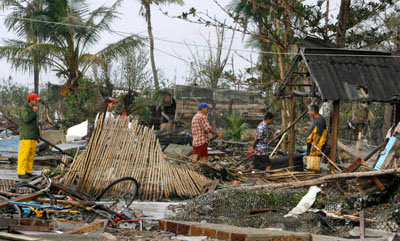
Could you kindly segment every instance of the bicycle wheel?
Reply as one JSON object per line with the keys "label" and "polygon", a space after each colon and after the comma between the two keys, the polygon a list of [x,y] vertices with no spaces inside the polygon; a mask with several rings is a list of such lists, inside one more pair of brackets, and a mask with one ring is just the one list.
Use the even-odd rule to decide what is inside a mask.
{"label": "bicycle wheel", "polygon": [[[0,209],[0,217],[5,218],[9,218],[18,219],[22,218],[22,212],[20,208],[16,205],[8,205]],[[6,197],[0,195],[0,201],[10,200]]]}
{"label": "bicycle wheel", "polygon": [[116,209],[125,209],[129,207],[132,203],[139,195],[139,183],[134,178],[130,177],[124,177],[113,182],[109,185],[97,196],[96,200],[99,201],[110,202],[109,204],[105,204],[105,206],[113,210]]}

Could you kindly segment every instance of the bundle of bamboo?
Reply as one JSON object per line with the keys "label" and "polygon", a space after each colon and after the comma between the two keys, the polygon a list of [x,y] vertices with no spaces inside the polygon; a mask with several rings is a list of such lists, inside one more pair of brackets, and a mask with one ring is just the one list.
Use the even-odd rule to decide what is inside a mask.
{"label": "bundle of bamboo", "polygon": [[[173,195],[182,196],[195,196],[199,195],[203,192],[203,188],[211,181],[205,177],[198,173],[190,166],[178,166],[168,162],[164,157],[159,143],[154,133],[154,129],[143,126],[136,121],[130,122],[130,118],[118,118],[111,121],[100,121],[104,118],[100,118],[88,144],[87,149],[78,156],[74,161],[64,177],[64,184],[70,186],[75,183],[79,190],[95,195],[101,192],[108,184],[117,179],[124,177],[134,177],[140,184],[140,195],[141,199],[150,200],[156,200]],[[130,187],[119,186],[125,190]]]}

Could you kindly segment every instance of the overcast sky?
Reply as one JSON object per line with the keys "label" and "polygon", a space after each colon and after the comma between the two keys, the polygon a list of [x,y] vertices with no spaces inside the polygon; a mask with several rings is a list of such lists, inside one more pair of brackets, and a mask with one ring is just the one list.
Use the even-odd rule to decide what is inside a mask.
{"label": "overcast sky", "polygon": [[[152,18],[153,30],[155,38],[190,43],[196,43],[202,45],[206,44],[203,36],[214,35],[215,30],[201,25],[187,22],[182,20],[169,18],[160,12],[157,7],[153,7],[152,12]],[[147,28],[146,23],[143,17],[139,15],[140,7],[139,0],[125,0],[119,9],[120,14],[118,19],[114,20],[114,30],[129,33],[135,33],[147,36]],[[189,70],[188,63],[156,50],[155,55],[157,66],[172,83],[175,82],[182,84],[186,81],[184,77],[188,75]],[[229,18],[210,0],[185,0],[185,6],[176,5],[164,6],[161,8],[171,14],[178,14],[193,7],[204,12],[208,11],[209,15],[214,15],[221,19]],[[5,60],[0,60],[0,79],[10,76],[16,81],[33,89],[33,77],[31,74],[13,70]],[[189,59],[190,53],[187,46],[163,41],[159,40],[155,40],[155,47],[160,50],[185,59]],[[109,33],[104,33],[100,42],[89,49],[94,53],[108,45],[121,39],[121,35]],[[41,84],[49,82],[56,83],[63,83],[51,72],[43,72],[41,75]],[[16,37],[4,27],[4,17],[0,17],[0,36],[4,39]],[[93,9],[102,5],[110,5],[115,1],[109,0],[88,0],[88,2]],[[241,35],[237,33],[235,37],[233,48],[238,49],[245,49],[245,44]],[[244,60],[235,55],[235,68],[243,68],[248,64]],[[338,11],[340,0],[331,0],[331,12]],[[227,5],[231,0],[218,0],[223,6]],[[249,57],[250,53],[244,52],[240,54]],[[318,0],[306,0],[308,4]],[[252,59],[258,58],[254,53]],[[8,14],[2,12],[0,14]]]}

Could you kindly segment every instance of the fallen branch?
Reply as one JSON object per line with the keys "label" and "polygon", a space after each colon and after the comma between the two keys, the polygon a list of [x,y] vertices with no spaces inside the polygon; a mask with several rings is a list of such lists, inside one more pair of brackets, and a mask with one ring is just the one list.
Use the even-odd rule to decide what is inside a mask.
{"label": "fallen branch", "polygon": [[253,190],[264,189],[287,188],[305,187],[309,186],[318,185],[329,182],[341,179],[345,179],[363,177],[371,177],[383,175],[400,173],[400,167],[395,169],[390,169],[375,171],[360,172],[350,173],[344,173],[328,175],[315,179],[311,180],[295,182],[284,183],[274,184],[258,185],[254,186],[240,187],[228,188],[221,190],[216,191],[218,192],[224,192],[234,190],[247,190],[245,191]]}

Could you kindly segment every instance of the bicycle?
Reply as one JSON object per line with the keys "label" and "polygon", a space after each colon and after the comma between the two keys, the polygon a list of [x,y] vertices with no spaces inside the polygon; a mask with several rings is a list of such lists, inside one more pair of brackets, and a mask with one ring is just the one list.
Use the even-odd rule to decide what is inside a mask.
{"label": "bicycle", "polygon": [[[17,184],[14,190],[11,190],[16,194],[25,194],[40,193],[39,202],[16,202],[10,201],[8,206],[0,210],[0,215],[10,215],[14,218],[30,217],[60,220],[78,220],[88,222],[92,221],[99,216],[103,218],[109,219],[114,226],[116,223],[139,222],[141,228],[142,219],[136,215],[126,211],[127,209],[139,195],[139,184],[134,178],[126,177],[117,180],[108,185],[100,194],[94,197],[85,193],[73,190],[57,183],[53,183],[48,171],[44,171],[41,175],[23,182]],[[71,196],[78,200],[77,202],[69,201],[67,195]],[[8,200],[8,197],[0,196],[0,199]],[[44,201],[50,204],[40,204]],[[58,195],[61,191],[65,195]],[[85,203],[86,207],[80,204]]]}

